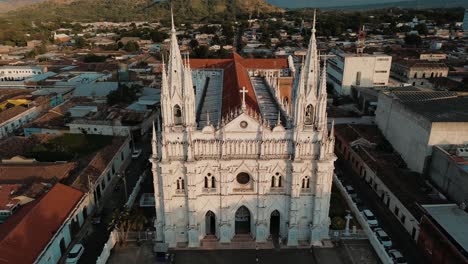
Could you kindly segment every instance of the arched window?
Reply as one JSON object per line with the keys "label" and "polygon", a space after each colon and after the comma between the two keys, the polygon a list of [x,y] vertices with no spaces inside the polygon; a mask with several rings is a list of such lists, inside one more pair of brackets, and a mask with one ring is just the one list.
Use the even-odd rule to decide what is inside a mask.
{"label": "arched window", "polygon": [[208,177],[205,176],[204,179],[204,188],[208,188]]}
{"label": "arched window", "polygon": [[431,72],[431,78],[435,77],[434,76],[434,72]]}
{"label": "arched window", "polygon": [[308,105],[306,108],[305,115],[304,123],[307,125],[309,125],[313,124],[314,114],[314,109],[312,105]]}
{"label": "arched window", "polygon": [[302,181],[302,189],[309,189],[310,185],[310,180],[308,176],[305,176]]}
{"label": "arched window", "polygon": [[180,176],[177,181],[177,190],[183,190],[185,189],[184,182],[184,181]]}
{"label": "arched window", "polygon": [[275,176],[272,176],[271,181],[271,187],[275,187],[275,183],[276,185],[275,180]]}
{"label": "arched window", "polygon": [[180,182],[181,181],[177,180],[177,190],[180,190]]}
{"label": "arched window", "polygon": [[425,72],[424,74],[423,72],[422,78],[425,78],[426,76]]}
{"label": "arched window", "polygon": [[179,105],[175,105],[174,108],[174,124],[177,125],[181,125],[182,123],[182,111]]}
{"label": "arched window", "polygon": [[216,181],[215,177],[211,177],[211,188],[216,188],[216,186],[215,181]]}
{"label": "arched window", "polygon": [[184,179],[181,179],[181,188],[182,190],[185,189]]}
{"label": "arched window", "polygon": [[414,78],[417,78],[417,73],[414,73]]}
{"label": "arched window", "polygon": [[279,176],[278,179],[278,187],[282,187],[282,176]]}

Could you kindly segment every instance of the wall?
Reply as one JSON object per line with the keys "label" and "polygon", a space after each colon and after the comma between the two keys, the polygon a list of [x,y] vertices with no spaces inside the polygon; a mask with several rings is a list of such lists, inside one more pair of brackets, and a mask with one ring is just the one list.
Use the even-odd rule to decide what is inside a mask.
{"label": "wall", "polygon": [[451,157],[443,148],[442,146],[434,146],[429,172],[429,176],[432,181],[438,188],[441,191],[452,200],[457,203],[468,202],[468,172],[463,170]]}
{"label": "wall", "polygon": [[16,130],[20,128],[25,124],[36,118],[39,114],[41,110],[41,108],[36,106],[34,106],[20,114],[0,124],[0,138],[6,137],[7,136],[12,133]]}
{"label": "wall", "polygon": [[378,104],[376,112],[376,123],[383,134],[393,147],[402,157],[406,163],[409,169],[421,173],[423,172],[425,165],[427,156],[430,156],[431,148],[428,144],[431,130],[431,123],[407,110],[404,105],[393,99],[388,95],[381,93],[378,100]]}

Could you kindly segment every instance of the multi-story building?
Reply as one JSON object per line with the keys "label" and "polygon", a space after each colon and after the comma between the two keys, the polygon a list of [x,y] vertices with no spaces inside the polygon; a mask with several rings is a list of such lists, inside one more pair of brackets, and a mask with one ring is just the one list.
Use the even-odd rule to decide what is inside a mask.
{"label": "multi-story building", "polygon": [[154,182],[157,218],[155,224],[157,239],[173,247],[187,244],[191,247],[199,247],[202,243],[227,243],[238,241],[265,243],[269,237],[286,239],[287,246],[296,246],[301,243],[321,244],[322,240],[328,238],[330,221],[328,215],[335,156],[333,152],[334,140],[333,133],[329,134],[327,122],[326,66],[320,74],[314,26],[305,62],[294,84],[293,100],[283,109],[280,96],[273,87],[284,77],[294,76],[289,68],[287,59],[244,59],[235,53],[232,59],[212,60],[196,60],[182,59],[177,42],[176,31],[172,25],[169,64],[163,67],[161,98],[162,125],[159,136],[153,131],[153,154],[151,159]]}
{"label": "multi-story building", "polygon": [[362,87],[380,87],[387,86],[389,78],[391,65],[392,61],[392,57],[384,54],[357,54],[349,53],[339,50],[334,50],[333,53],[334,57],[330,58],[328,62],[327,75],[327,79],[333,86],[337,94],[344,95],[349,95],[351,92],[351,86]]}
{"label": "multi-story building", "polygon": [[416,87],[424,87],[428,85],[428,78],[443,77],[447,77],[449,69],[445,63],[439,62],[433,62],[425,60],[399,60],[393,62],[391,68],[391,76],[399,81],[411,84]]}
{"label": "multi-story building", "polygon": [[377,110],[376,111],[376,123],[384,135],[396,151],[400,154],[407,164],[408,168],[422,174],[428,166],[433,146],[441,144],[464,144],[468,139],[468,114],[466,106],[468,103],[468,97],[457,97],[457,93],[444,91],[438,92],[416,91],[396,91],[392,92],[384,92],[379,94]]}
{"label": "multi-story building", "polygon": [[1,67],[0,68],[0,82],[5,81],[22,81],[35,75],[38,75],[43,73],[44,72],[44,68],[39,66],[3,66]]}

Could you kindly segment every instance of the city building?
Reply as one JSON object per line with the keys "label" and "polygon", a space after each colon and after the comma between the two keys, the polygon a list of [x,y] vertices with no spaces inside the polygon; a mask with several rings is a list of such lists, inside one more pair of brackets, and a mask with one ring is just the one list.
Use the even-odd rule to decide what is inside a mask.
{"label": "city building", "polygon": [[26,205],[4,223],[0,227],[0,254],[2,262],[9,263],[25,264],[34,263],[57,263],[66,250],[67,246],[71,243],[71,238],[72,230],[77,224],[72,223],[72,218],[77,216],[80,212],[80,207],[84,194],[80,191],[58,183],[41,198]]}
{"label": "city building", "polygon": [[333,85],[335,92],[341,95],[349,95],[351,92],[351,86],[362,87],[382,87],[388,85],[390,70],[392,63],[392,57],[384,54],[361,54],[349,53],[336,49],[332,51],[334,56],[328,60],[327,69],[327,81]]}
{"label": "city building", "polygon": [[463,209],[466,209],[455,204],[448,204],[444,205],[423,205],[422,208],[426,212],[421,221],[421,229],[417,244],[420,249],[427,257],[431,259],[431,263],[437,264],[442,263],[468,263],[468,213]]}
{"label": "city building", "polygon": [[468,204],[468,145],[437,145],[433,147],[432,156],[430,161],[429,176],[431,180],[439,189],[442,192],[453,201],[459,204],[463,203]]}
{"label": "city building", "polygon": [[436,62],[424,60],[397,60],[392,63],[391,70],[391,77],[399,81],[410,84],[417,87],[424,87],[428,85],[428,78],[443,77],[447,77],[449,69],[445,63],[440,62]]}
{"label": "city building", "polygon": [[176,31],[173,23],[171,33],[170,54],[167,70],[163,67],[161,98],[161,110],[162,122],[158,124],[159,136],[154,130],[152,142],[153,154],[151,158],[156,204],[156,217],[155,224],[157,240],[166,243],[171,247],[186,246],[191,248],[221,243],[242,242],[248,247],[255,247],[255,243],[266,243],[269,238],[283,238],[288,246],[309,245],[322,245],[322,241],[328,238],[330,221],[328,216],[335,156],[333,152],[334,140],[333,131],[329,134],[327,122],[326,66],[321,72],[316,43],[314,26],[308,52],[291,98],[287,97],[286,87],[278,87],[281,78],[292,78],[295,73],[291,70],[288,59],[245,59],[234,53],[233,59],[213,60],[196,60],[182,59],[177,42]]}
{"label": "city building", "polygon": [[31,77],[35,75],[38,75],[44,73],[44,68],[39,66],[1,66],[0,69],[0,82],[13,81],[21,81]]}
{"label": "city building", "polygon": [[349,162],[356,175],[370,186],[380,199],[381,201],[396,218],[412,238],[417,241],[420,230],[420,220],[423,214],[420,208],[420,204],[444,204],[448,202],[441,197],[436,189],[426,183],[422,177],[405,169],[405,164],[399,155],[394,152],[392,148],[385,139],[377,126],[373,125],[359,125],[343,124],[335,126],[335,135],[336,141],[335,148],[337,155]]}
{"label": "city building", "polygon": [[423,174],[427,168],[432,151],[434,145],[445,144],[464,144],[468,139],[468,114],[466,106],[468,102],[468,97],[457,97],[456,92],[434,91],[396,91],[392,92],[384,92],[379,94],[376,115],[376,123],[383,134],[393,147],[402,157],[410,169]]}

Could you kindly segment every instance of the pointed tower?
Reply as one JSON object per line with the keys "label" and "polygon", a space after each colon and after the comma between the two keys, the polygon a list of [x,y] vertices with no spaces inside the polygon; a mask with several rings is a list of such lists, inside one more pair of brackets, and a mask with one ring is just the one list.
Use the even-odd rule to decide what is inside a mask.
{"label": "pointed tower", "polygon": [[184,64],[178,44],[174,22],[174,18],[171,9],[171,36],[168,65],[166,74],[166,67],[163,66],[162,81],[162,95],[161,100],[162,104],[162,113],[164,130],[168,132],[170,127],[191,127],[195,126],[195,97],[193,89],[192,79],[190,67]]}
{"label": "pointed tower", "polygon": [[317,50],[316,31],[315,27],[316,21],[316,12],[314,11],[313,25],[311,38],[306,56],[302,66],[298,82],[295,87],[294,106],[294,123],[295,127],[301,130],[305,128],[313,128],[315,120],[315,115],[317,104],[319,69],[319,59]]}
{"label": "pointed tower", "polygon": [[320,85],[319,92],[318,91],[317,105],[315,115],[315,126],[317,130],[326,130],[327,122],[327,115],[326,111],[327,103],[327,94],[326,85],[327,81],[326,68],[326,60],[324,60],[324,64],[322,70]]}

